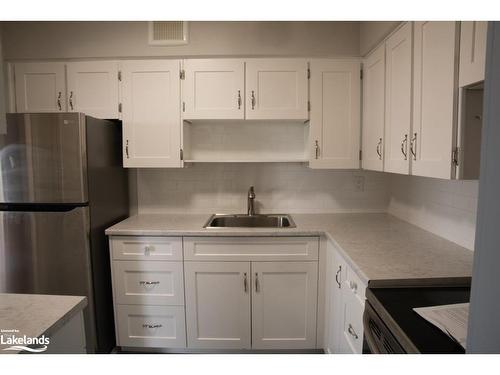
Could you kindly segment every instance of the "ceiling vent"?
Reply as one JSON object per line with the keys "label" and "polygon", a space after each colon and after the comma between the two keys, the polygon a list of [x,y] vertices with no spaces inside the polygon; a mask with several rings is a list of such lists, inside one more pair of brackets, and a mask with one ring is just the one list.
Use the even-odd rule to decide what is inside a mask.
{"label": "ceiling vent", "polygon": [[188,44],[188,22],[184,21],[153,21],[149,23],[149,45],[167,46],[171,45],[172,46],[177,45]]}

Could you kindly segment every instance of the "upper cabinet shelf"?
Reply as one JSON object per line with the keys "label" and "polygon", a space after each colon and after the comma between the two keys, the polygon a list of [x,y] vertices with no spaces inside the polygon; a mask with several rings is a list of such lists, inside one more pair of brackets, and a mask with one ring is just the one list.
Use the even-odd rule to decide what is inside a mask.
{"label": "upper cabinet shelf", "polygon": [[188,120],[226,119],[239,120],[243,119],[274,120],[308,120],[308,68],[306,59],[193,59],[184,61],[183,102],[183,119]]}

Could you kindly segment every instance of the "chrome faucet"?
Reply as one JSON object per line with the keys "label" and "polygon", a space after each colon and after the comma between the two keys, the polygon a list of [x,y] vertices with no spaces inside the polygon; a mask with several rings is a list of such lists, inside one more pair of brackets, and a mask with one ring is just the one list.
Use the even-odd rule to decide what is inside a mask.
{"label": "chrome faucet", "polygon": [[256,196],[254,190],[254,186],[251,186],[248,191],[247,200],[247,212],[248,216],[253,216],[255,215],[255,211],[254,202]]}

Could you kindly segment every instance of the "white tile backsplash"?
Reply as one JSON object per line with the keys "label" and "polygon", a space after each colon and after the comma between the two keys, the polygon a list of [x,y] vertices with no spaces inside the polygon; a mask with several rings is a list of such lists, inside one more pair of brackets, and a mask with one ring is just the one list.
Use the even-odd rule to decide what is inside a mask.
{"label": "white tile backsplash", "polygon": [[[137,169],[137,209],[139,213],[223,213],[246,212],[246,196],[249,186],[255,185],[257,208],[262,212],[309,213],[358,212],[385,212],[389,197],[389,180],[383,173],[356,171],[313,170],[303,164],[291,163],[198,163],[182,169]],[[363,191],[356,191],[354,176],[365,176]]]}
{"label": "white tile backsplash", "polygon": [[456,243],[471,250],[474,248],[478,188],[478,181],[452,181],[420,177],[399,175],[393,174],[390,178],[390,187],[391,193],[388,208],[388,212],[402,219]]}
{"label": "white tile backsplash", "polygon": [[[291,163],[199,163],[180,169],[137,169],[137,203],[132,212],[149,213],[246,213],[246,196],[249,186],[254,185],[257,194],[256,205],[260,212],[279,213],[387,212],[467,248],[472,250],[474,245],[478,186],[478,181],[451,181],[411,176],[363,171],[317,170],[308,168],[305,164]],[[364,188],[360,192],[356,187],[355,176],[364,176]]]}

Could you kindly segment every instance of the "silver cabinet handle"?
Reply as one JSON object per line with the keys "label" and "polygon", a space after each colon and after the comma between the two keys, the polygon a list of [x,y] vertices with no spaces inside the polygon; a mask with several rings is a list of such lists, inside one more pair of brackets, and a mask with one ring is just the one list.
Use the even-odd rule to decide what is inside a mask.
{"label": "silver cabinet handle", "polygon": [[315,159],[318,159],[319,155],[319,144],[318,140],[315,140]]}
{"label": "silver cabinet handle", "polygon": [[161,328],[162,326],[162,324],[143,324],[142,327],[145,328],[152,329],[157,328]]}
{"label": "silver cabinet handle", "polygon": [[73,91],[70,92],[69,101],[70,109],[72,110],[74,109],[73,102]]}
{"label": "silver cabinet handle", "polygon": [[382,160],[381,146],[382,144],[382,138],[379,138],[379,142],[377,143],[376,150],[379,160]]}
{"label": "silver cabinet handle", "polygon": [[247,278],[247,274],[245,271],[244,276],[244,282],[243,280],[244,286],[244,292],[247,293],[248,289]]}
{"label": "silver cabinet handle", "polygon": [[251,102],[252,110],[256,109],[255,108],[256,101],[255,97],[255,93],[252,89],[251,94]]}
{"label": "silver cabinet handle", "polygon": [[57,103],[58,108],[61,112],[62,108],[61,99],[62,93],[61,91],[58,92]]}
{"label": "silver cabinet handle", "polygon": [[358,291],[357,290],[357,283],[353,281],[350,281],[349,283],[350,289],[354,292]]}
{"label": "silver cabinet handle", "polygon": [[241,92],[242,91],[238,90],[238,100],[237,98],[238,109],[241,109],[242,100],[241,96]]}
{"label": "silver cabinet handle", "polygon": [[151,285],[159,285],[160,283],[160,281],[139,281],[139,284],[142,285],[150,286]]}
{"label": "silver cabinet handle", "polygon": [[354,330],[351,324],[349,324],[348,331],[348,333],[356,339],[358,339],[358,335],[357,334]]}
{"label": "silver cabinet handle", "polygon": [[145,255],[149,255],[150,252],[155,250],[155,247],[151,245],[146,245],[144,249],[144,251]]}
{"label": "silver cabinet handle", "polygon": [[337,272],[336,273],[335,279],[337,284],[338,284],[338,288],[341,288],[341,284],[339,280],[339,275],[341,271],[342,267],[343,266],[339,265],[339,268]]}
{"label": "silver cabinet handle", "polygon": [[417,133],[414,133],[414,138],[413,136],[410,142],[410,151],[413,157],[413,160],[417,161],[416,160],[416,147],[417,137]]}
{"label": "silver cabinet handle", "polygon": [[129,141],[127,138],[126,143],[125,149],[126,157],[128,160],[129,158]]}
{"label": "silver cabinet handle", "polygon": [[408,138],[408,134],[405,134],[405,136],[401,143],[401,151],[404,156],[404,160],[407,160],[407,148]]}
{"label": "silver cabinet handle", "polygon": [[258,277],[258,273],[255,273],[255,290],[256,292],[260,292],[260,286]]}

